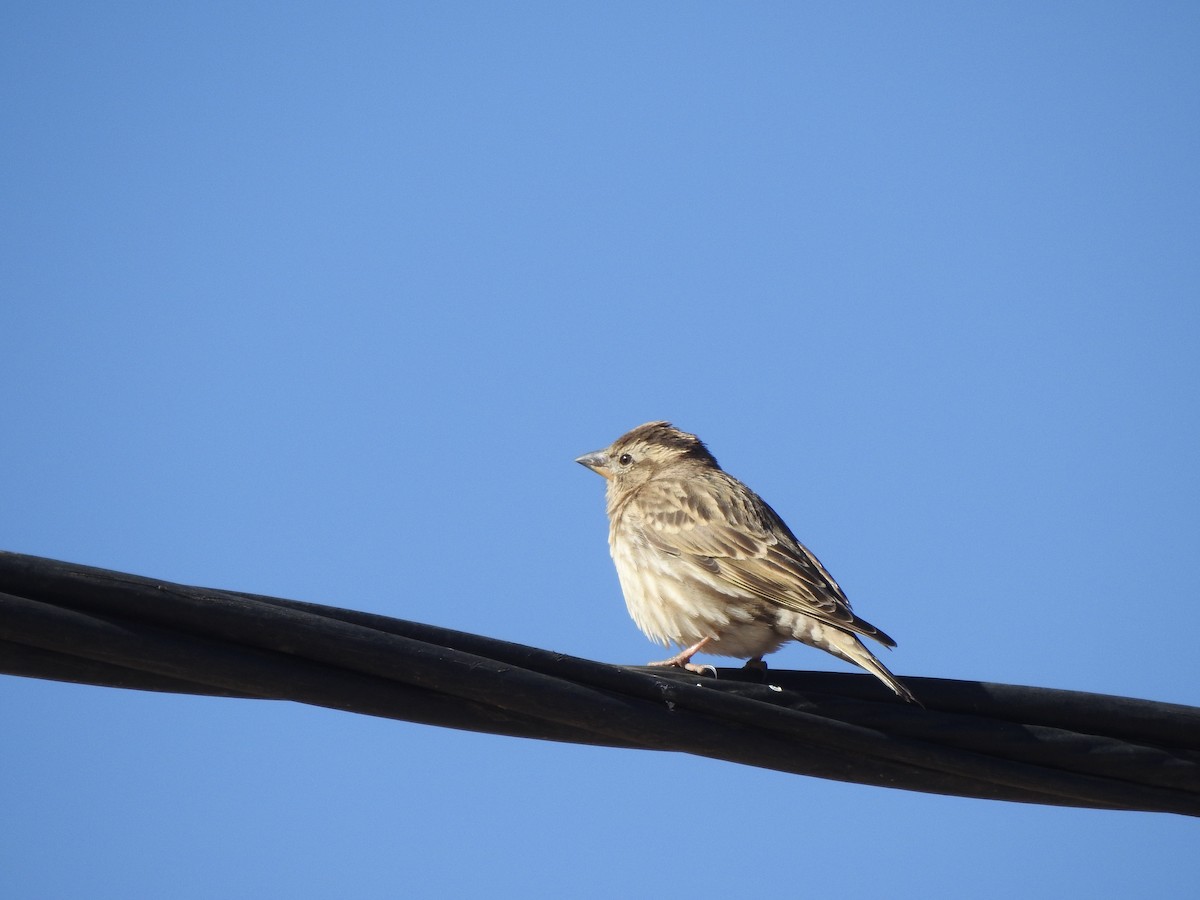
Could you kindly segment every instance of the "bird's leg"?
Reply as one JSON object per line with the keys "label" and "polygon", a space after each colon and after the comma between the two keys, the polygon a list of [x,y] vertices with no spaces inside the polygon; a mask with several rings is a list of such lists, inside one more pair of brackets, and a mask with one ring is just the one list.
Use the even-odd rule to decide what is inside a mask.
{"label": "bird's leg", "polygon": [[669,666],[678,667],[699,674],[704,674],[713,670],[712,666],[693,665],[690,661],[693,655],[700,651],[713,640],[713,636],[708,636],[682,651],[673,657],[666,660],[651,662],[647,664],[651,666]]}

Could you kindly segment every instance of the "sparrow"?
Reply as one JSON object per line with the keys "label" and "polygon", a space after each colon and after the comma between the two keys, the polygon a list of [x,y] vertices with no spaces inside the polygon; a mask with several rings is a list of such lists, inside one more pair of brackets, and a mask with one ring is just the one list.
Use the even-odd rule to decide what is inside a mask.
{"label": "sparrow", "polygon": [[751,489],[724,471],[699,437],[657,420],[632,429],[606,448],[578,457],[577,462],[605,477],[610,550],[629,612],[639,629],[657,643],[683,648],[673,657],[650,665],[679,667],[699,672],[705,669],[690,662],[697,652],[748,659],[747,666],[766,668],[761,658],[795,639],[870,671],[906,702],[918,703],[912,693],[875,657],[859,638],[868,637],[891,649],[895,640],[853,613],[848,599],[820,561],[798,540],[776,512]]}

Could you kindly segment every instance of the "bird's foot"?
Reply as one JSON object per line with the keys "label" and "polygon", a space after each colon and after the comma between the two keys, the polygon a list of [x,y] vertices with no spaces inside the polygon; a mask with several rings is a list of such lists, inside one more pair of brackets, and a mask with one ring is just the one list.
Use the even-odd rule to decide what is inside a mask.
{"label": "bird's foot", "polygon": [[675,657],[667,660],[655,661],[647,663],[648,666],[655,667],[671,667],[680,668],[696,674],[705,675],[716,677],[716,670],[714,666],[708,665],[691,663],[687,658]]}
{"label": "bird's foot", "polygon": [[697,674],[716,676],[715,666],[707,665],[692,664],[690,659],[713,639],[705,638],[684,650],[678,654],[666,660],[650,662],[648,666],[663,667],[678,667]]}
{"label": "bird's foot", "polygon": [[752,680],[756,680],[766,684],[768,668],[768,666],[761,656],[748,660],[743,667],[743,671],[749,674]]}

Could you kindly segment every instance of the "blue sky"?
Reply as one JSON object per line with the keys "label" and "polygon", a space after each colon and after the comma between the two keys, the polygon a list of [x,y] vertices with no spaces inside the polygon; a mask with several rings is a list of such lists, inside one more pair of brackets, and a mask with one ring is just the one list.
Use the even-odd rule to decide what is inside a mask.
{"label": "blue sky", "polygon": [[[629,621],[607,553],[602,481],[571,461],[645,420],[665,418],[702,436],[724,465],[765,497],[834,573],[860,612],[900,641],[886,662],[901,674],[1032,684],[1200,705],[1195,589],[1200,447],[1200,7],[1190,3],[929,4],[49,4],[20,2],[0,10],[0,374],[5,412],[0,547],[146,575],[369,610],[614,662],[640,663],[662,655]],[[1199,875],[1194,824],[1180,817],[1031,807],[919,795],[801,778],[681,756],[518,742],[288,705],[147,694],[0,677],[0,871],[19,897],[667,896],[1188,896]],[[845,669],[832,657],[794,645],[771,659],[774,667]]]}

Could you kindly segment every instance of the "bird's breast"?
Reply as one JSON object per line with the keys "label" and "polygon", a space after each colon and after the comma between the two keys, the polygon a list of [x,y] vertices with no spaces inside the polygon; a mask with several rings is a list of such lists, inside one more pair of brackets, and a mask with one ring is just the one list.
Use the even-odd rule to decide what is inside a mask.
{"label": "bird's breast", "polygon": [[709,652],[744,658],[775,650],[784,640],[774,628],[774,619],[766,605],[758,598],[750,597],[720,578],[719,567],[707,567],[685,555],[673,555],[654,546],[640,529],[618,520],[610,531],[610,549],[629,613],[640,630],[650,638],[662,644],[690,645],[706,637],[717,637]]}

